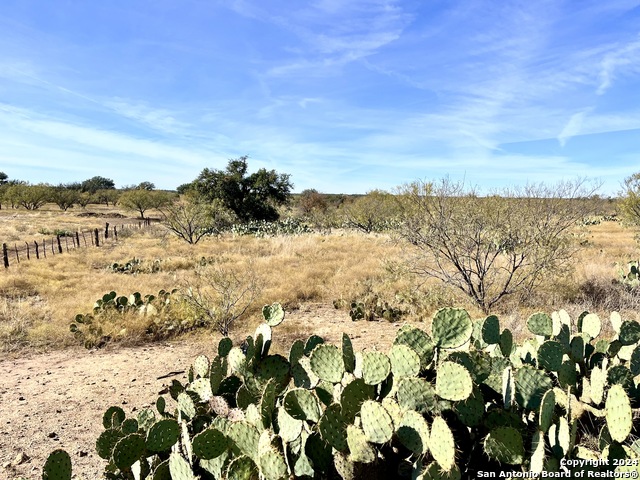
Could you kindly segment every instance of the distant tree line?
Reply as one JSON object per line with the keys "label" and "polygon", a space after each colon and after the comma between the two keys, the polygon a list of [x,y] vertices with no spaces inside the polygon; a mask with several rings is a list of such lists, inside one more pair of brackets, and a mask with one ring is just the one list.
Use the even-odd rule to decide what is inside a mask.
{"label": "distant tree line", "polygon": [[162,191],[156,191],[153,183],[146,181],[139,184],[126,186],[118,190],[113,180],[100,176],[95,176],[81,182],[62,183],[54,185],[44,183],[34,184],[22,180],[10,179],[5,172],[0,172],[0,208],[23,208],[29,210],[36,210],[48,203],[56,204],[61,210],[66,211],[75,206],[85,207],[90,204],[103,204],[107,206],[113,206],[117,204],[138,212],[143,219],[144,213],[150,208],[157,208],[170,202],[172,197],[170,193]]}

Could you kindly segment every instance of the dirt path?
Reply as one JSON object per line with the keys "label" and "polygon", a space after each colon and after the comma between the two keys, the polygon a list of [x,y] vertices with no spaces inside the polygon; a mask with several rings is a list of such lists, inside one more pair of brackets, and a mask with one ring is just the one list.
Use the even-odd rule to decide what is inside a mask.
{"label": "dirt path", "polygon": [[[172,372],[186,370],[196,356],[203,353],[213,357],[214,347],[213,342],[187,341],[149,345],[135,348],[117,348],[94,351],[72,349],[0,362],[0,478],[15,479],[39,479],[45,459],[52,450],[62,447],[71,455],[75,479],[94,480],[101,477],[105,463],[95,452],[95,441],[103,428],[101,422],[102,414],[111,405],[121,406],[129,416],[136,411],[154,404],[161,391],[175,379],[186,382],[186,373],[180,373],[161,379],[157,378]],[[356,349],[370,348],[374,345],[386,351],[400,325],[383,322],[352,322],[344,311],[339,312],[328,306],[309,305],[288,315],[281,332],[275,331],[274,349],[283,351],[295,338],[305,338],[312,333],[318,334],[330,342],[338,342],[343,331],[350,335]]]}

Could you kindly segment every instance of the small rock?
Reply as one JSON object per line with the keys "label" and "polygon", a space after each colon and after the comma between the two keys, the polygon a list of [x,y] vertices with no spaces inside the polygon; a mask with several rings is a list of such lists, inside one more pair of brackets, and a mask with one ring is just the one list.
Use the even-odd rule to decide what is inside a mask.
{"label": "small rock", "polygon": [[58,436],[56,432],[52,432],[48,434],[48,437],[51,438],[56,438]]}
{"label": "small rock", "polygon": [[24,396],[20,396],[18,400],[20,401],[24,401],[25,399],[25,397]]}
{"label": "small rock", "polygon": [[23,463],[27,462],[30,458],[23,452],[19,452],[16,456],[13,461],[13,465],[20,465]]}
{"label": "small rock", "polygon": [[82,450],[78,452],[78,455],[81,457],[85,457],[89,454],[88,453],[87,451],[82,451]]}

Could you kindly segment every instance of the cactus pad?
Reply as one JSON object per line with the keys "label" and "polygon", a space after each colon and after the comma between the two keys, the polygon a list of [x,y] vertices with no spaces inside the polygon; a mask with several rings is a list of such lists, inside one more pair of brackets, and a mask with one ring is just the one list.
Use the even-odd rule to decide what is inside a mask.
{"label": "cactus pad", "polygon": [[96,450],[99,456],[107,461],[111,458],[113,450],[116,444],[124,435],[119,429],[106,429],[101,433],[96,441]]}
{"label": "cactus pad", "polygon": [[208,460],[215,458],[219,456],[226,451],[228,444],[226,436],[221,432],[214,428],[209,428],[196,435],[193,439],[192,444],[193,452],[195,456],[201,459]]}
{"label": "cactus pad", "polygon": [[43,480],[71,480],[72,476],[72,465],[70,457],[66,451],[58,449],[50,453],[43,468],[43,474],[42,476]]}
{"label": "cactus pad", "polygon": [[342,352],[336,346],[328,344],[320,344],[312,351],[310,358],[310,365],[313,372],[321,379],[335,384],[340,382],[345,372],[345,366]]}
{"label": "cactus pad", "polygon": [[304,351],[305,356],[309,356],[313,350],[314,350],[317,345],[324,343],[324,339],[321,337],[317,335],[311,335],[307,340],[305,344]]}
{"label": "cactus pad", "polygon": [[347,385],[344,388],[340,396],[341,411],[347,423],[352,423],[360,410],[362,404],[365,400],[372,399],[374,395],[374,389],[372,386],[365,384],[364,380],[360,379],[355,379]]}
{"label": "cactus pad", "polygon": [[194,374],[197,378],[204,378],[208,376],[209,368],[210,363],[208,357],[204,355],[199,355],[194,361],[192,367]]}
{"label": "cactus pad", "polygon": [[553,335],[553,321],[551,317],[545,313],[535,313],[528,318],[527,322],[527,326],[530,332],[536,335],[542,336],[549,337]]}
{"label": "cactus pad", "polygon": [[455,444],[453,435],[445,420],[439,416],[433,418],[429,440],[429,449],[434,459],[440,466],[443,471],[447,472],[451,471],[455,464]]}
{"label": "cactus pad", "polygon": [[299,438],[302,431],[303,421],[295,419],[289,415],[283,407],[279,407],[276,416],[278,428],[278,434],[284,442],[291,443],[295,441]]}
{"label": "cactus pad", "polygon": [[270,305],[265,305],[262,310],[262,314],[265,322],[271,327],[274,327],[278,325],[284,320],[285,316],[285,312],[283,308],[280,303],[274,303]]}
{"label": "cactus pad", "polygon": [[362,370],[362,379],[369,385],[377,385],[383,382],[388,377],[391,370],[391,364],[389,359],[383,352],[371,351],[363,353]]}
{"label": "cactus pad", "polygon": [[376,453],[373,447],[367,442],[365,433],[359,428],[353,425],[349,425],[347,428],[347,441],[350,453],[349,458],[350,461],[364,463],[373,463],[376,459]]}
{"label": "cactus pad", "polygon": [[258,462],[260,471],[266,480],[280,480],[288,477],[288,472],[287,465],[283,456],[278,451],[273,448],[269,448],[261,454]]}
{"label": "cactus pad", "polygon": [[498,317],[494,315],[489,315],[482,323],[481,335],[482,341],[489,345],[496,344],[500,343],[500,326]]}
{"label": "cactus pad", "polygon": [[550,427],[553,421],[554,414],[556,402],[555,394],[553,389],[551,389],[546,392],[542,398],[540,408],[538,421],[540,430],[546,433]]}
{"label": "cactus pad", "polygon": [[233,343],[231,339],[227,337],[224,337],[219,341],[218,346],[218,356],[222,358],[226,357],[233,346]]}
{"label": "cactus pad", "polygon": [[605,405],[606,419],[607,426],[612,439],[618,442],[624,442],[629,435],[633,427],[633,423],[632,419],[633,415],[629,399],[624,389],[621,385],[612,385],[608,392]]}
{"label": "cactus pad", "polygon": [[469,315],[464,309],[454,308],[447,307],[439,310],[434,316],[432,324],[432,333],[433,339],[436,345],[441,348],[456,348],[467,342],[471,337],[473,330],[473,324]]}
{"label": "cactus pad", "polygon": [[394,428],[392,418],[383,406],[377,402],[372,400],[368,400],[362,403],[360,415],[362,427],[368,442],[377,443],[385,443],[390,440],[394,432]]}
{"label": "cactus pad", "polygon": [[420,373],[421,363],[420,356],[409,347],[409,346],[401,344],[395,344],[392,348],[389,354],[389,358],[391,363],[391,371],[393,372],[394,378],[409,377],[416,377]]}
{"label": "cactus pad", "polygon": [[455,410],[460,420],[467,426],[474,427],[480,425],[482,422],[485,411],[485,402],[481,390],[476,387],[473,391],[471,396],[470,396],[464,401],[456,403]]}
{"label": "cactus pad", "polygon": [[527,409],[533,410],[538,408],[545,392],[553,387],[551,379],[542,371],[528,367],[524,367],[517,370],[515,376],[516,398],[517,402],[523,407]]}
{"label": "cactus pad", "polygon": [[511,427],[498,427],[490,432],[484,440],[484,450],[489,457],[499,462],[511,465],[518,465],[523,463],[525,453],[522,436],[519,431]]}
{"label": "cactus pad", "polygon": [[112,454],[115,465],[121,470],[129,468],[137,461],[141,458],[145,450],[145,440],[142,435],[133,433],[135,434],[130,434],[120,439],[115,446]]}
{"label": "cactus pad", "polygon": [[156,452],[160,452],[168,450],[177,442],[180,435],[180,426],[174,419],[164,419],[155,423],[148,431],[146,441],[146,447],[149,451]]}
{"label": "cactus pad", "polygon": [[458,401],[467,399],[472,394],[473,385],[471,377],[468,371],[464,366],[448,361],[444,361],[438,365],[435,389],[438,396],[447,400]]}
{"label": "cactus pad", "polygon": [[432,362],[434,351],[434,344],[431,338],[422,330],[411,326],[405,326],[399,330],[394,341],[394,345],[406,345],[419,356],[422,368]]}
{"label": "cactus pad", "polygon": [[259,438],[260,440],[260,434],[255,426],[247,421],[242,420],[240,421],[231,423],[228,429],[227,434],[229,438],[242,453],[253,459],[257,459]]}
{"label": "cactus pad", "polygon": [[126,416],[124,410],[121,408],[116,406],[112,406],[107,409],[103,415],[103,425],[105,429],[114,428],[120,427]]}
{"label": "cactus pad", "polygon": [[626,320],[620,325],[619,341],[624,345],[632,345],[640,341],[640,323],[634,320]]}
{"label": "cactus pad", "polygon": [[355,356],[352,343],[350,337],[345,333],[343,333],[342,338],[342,349],[343,361],[345,368],[346,372],[353,372],[355,365]]}
{"label": "cactus pad", "polygon": [[320,433],[323,439],[330,445],[337,450],[342,452],[346,452],[348,448],[347,441],[347,423],[341,412],[341,406],[338,404],[332,404],[326,408],[319,422],[318,427]]}
{"label": "cactus pad", "polygon": [[234,458],[229,464],[226,476],[227,480],[258,480],[258,470],[256,464],[248,456],[242,455]]}
{"label": "cactus pad", "polygon": [[288,391],[285,396],[283,405],[288,414],[294,419],[310,421],[316,423],[320,418],[321,414],[321,410],[319,402],[316,396],[310,391],[305,389],[297,388]]}
{"label": "cactus pad", "polygon": [[185,416],[190,419],[196,416],[196,408],[195,404],[193,400],[189,394],[185,392],[181,392],[178,396],[177,401],[179,411]]}
{"label": "cactus pad", "polygon": [[409,410],[415,410],[419,412],[425,412],[431,410],[436,403],[435,396],[435,391],[432,385],[424,379],[420,378],[404,378],[399,382],[398,389],[396,393],[396,397],[399,405],[404,409]]}
{"label": "cactus pad", "polygon": [[298,339],[298,340],[294,341],[290,349],[289,354],[289,362],[291,366],[296,365],[301,358],[305,355],[305,344],[302,340]]}
{"label": "cactus pad", "polygon": [[416,454],[421,455],[425,454],[428,450],[429,439],[430,435],[428,425],[426,421],[422,415],[412,410],[408,410],[403,415],[401,420],[398,425],[396,432],[399,440],[404,446]]}
{"label": "cactus pad", "polygon": [[549,371],[553,371],[557,372],[561,368],[564,352],[564,347],[558,342],[550,340],[540,345],[537,355],[538,357],[538,367]]}
{"label": "cactus pad", "polygon": [[188,386],[188,391],[194,392],[198,396],[201,401],[205,402],[209,400],[213,395],[210,378],[198,378],[191,382]]}
{"label": "cactus pad", "polygon": [[602,323],[597,315],[593,313],[589,313],[583,317],[579,320],[578,325],[580,332],[586,333],[592,339],[598,337],[601,331],[602,327]]}
{"label": "cactus pad", "polygon": [[183,456],[177,452],[172,452],[169,458],[169,469],[172,479],[178,480],[197,480],[189,463],[185,460]]}

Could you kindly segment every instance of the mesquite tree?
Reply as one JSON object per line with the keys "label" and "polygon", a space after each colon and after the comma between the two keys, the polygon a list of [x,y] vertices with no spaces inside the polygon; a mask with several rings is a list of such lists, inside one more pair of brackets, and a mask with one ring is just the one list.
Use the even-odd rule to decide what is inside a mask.
{"label": "mesquite tree", "polygon": [[503,190],[494,195],[482,196],[462,183],[445,179],[437,183],[415,182],[401,188],[398,198],[402,211],[398,233],[411,247],[410,270],[420,275],[437,278],[463,291],[486,313],[506,296],[534,290],[546,276],[560,273],[569,263],[577,250],[572,234],[578,222],[591,213],[593,206],[589,199],[597,188],[581,180],[563,182],[549,186],[541,184]]}

